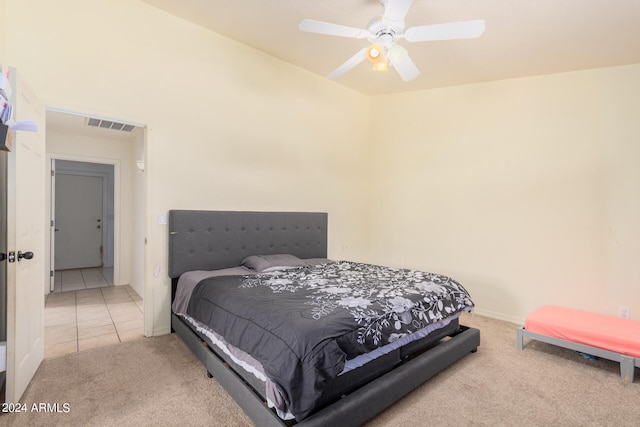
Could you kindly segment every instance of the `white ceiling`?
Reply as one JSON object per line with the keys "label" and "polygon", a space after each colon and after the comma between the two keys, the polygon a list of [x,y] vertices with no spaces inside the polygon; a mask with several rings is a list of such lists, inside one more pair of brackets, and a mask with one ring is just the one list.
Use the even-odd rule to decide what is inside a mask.
{"label": "white ceiling", "polygon": [[[46,129],[56,131],[62,133],[69,133],[75,135],[94,138],[99,138],[120,141],[133,141],[138,131],[143,128],[137,126],[132,132],[88,126],[87,124],[89,117],[82,114],[56,110],[48,109],[46,113]],[[105,120],[112,120],[110,119],[98,118]]]}
{"label": "white ceiling", "polygon": [[[593,68],[640,63],[640,0],[415,0],[405,20],[406,27],[479,19],[486,20],[486,31],[479,39],[413,43],[400,41],[421,71],[417,78],[405,84],[391,68],[387,73],[374,72],[366,61],[344,75],[337,78],[337,82],[365,94],[382,94]],[[328,74],[369,43],[361,40],[301,32],[297,29],[299,22],[306,18],[366,29],[369,21],[384,11],[377,0],[142,0],[175,15],[320,75]]]}

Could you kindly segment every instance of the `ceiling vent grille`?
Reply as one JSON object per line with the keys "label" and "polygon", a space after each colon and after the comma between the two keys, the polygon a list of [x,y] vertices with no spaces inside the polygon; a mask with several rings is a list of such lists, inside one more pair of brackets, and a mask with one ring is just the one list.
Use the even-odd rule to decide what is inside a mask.
{"label": "ceiling vent grille", "polygon": [[87,123],[88,126],[121,131],[132,133],[136,128],[134,125],[126,124],[112,121],[93,118],[88,118]]}

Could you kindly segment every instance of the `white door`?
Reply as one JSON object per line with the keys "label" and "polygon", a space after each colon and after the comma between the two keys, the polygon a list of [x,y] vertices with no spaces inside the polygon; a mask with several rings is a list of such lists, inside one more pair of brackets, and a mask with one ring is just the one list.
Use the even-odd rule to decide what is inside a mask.
{"label": "white door", "polygon": [[102,266],[103,238],[102,222],[103,208],[103,178],[98,176],[73,175],[57,173],[55,184],[55,270],[97,267]]}
{"label": "white door", "polygon": [[[7,264],[7,369],[6,402],[18,402],[43,359],[44,353],[44,321],[45,241],[46,219],[45,210],[45,110],[34,94],[14,72],[18,82],[14,80],[15,120],[34,120],[38,126],[38,132],[16,132],[13,148],[9,155],[8,166],[7,238],[8,250],[16,253],[15,261]],[[23,254],[31,251],[33,257],[19,259],[18,254]]]}
{"label": "white door", "polygon": [[55,163],[55,159],[51,159],[51,176],[50,189],[51,193],[50,203],[51,201],[50,210],[49,232],[50,238],[49,251],[49,258],[50,262],[49,291],[54,293],[55,287],[55,217],[55,170],[56,172]]}

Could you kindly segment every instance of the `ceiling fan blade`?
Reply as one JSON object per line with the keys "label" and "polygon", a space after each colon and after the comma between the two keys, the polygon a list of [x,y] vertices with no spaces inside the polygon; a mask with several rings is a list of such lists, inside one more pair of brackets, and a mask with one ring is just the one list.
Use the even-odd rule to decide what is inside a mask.
{"label": "ceiling fan blade", "polygon": [[409,28],[405,31],[405,40],[411,42],[446,40],[475,38],[479,37],[485,30],[485,20],[472,20],[459,22],[431,25],[418,26]]}
{"label": "ceiling fan blade", "polygon": [[384,12],[383,19],[387,19],[395,21],[403,21],[414,0],[387,0],[383,3],[384,7]]}
{"label": "ceiling fan blade", "polygon": [[366,38],[370,35],[368,30],[351,27],[325,22],[308,19],[305,19],[299,23],[299,30],[309,32],[343,37],[358,38]]}
{"label": "ceiling fan blade", "polygon": [[406,49],[398,44],[394,44],[389,51],[389,60],[400,76],[405,82],[413,79],[421,73],[415,64],[411,59]]}
{"label": "ceiling fan blade", "polygon": [[341,75],[349,71],[362,62],[367,58],[367,53],[368,47],[359,51],[353,56],[340,66],[329,74],[326,76],[331,79],[332,79]]}

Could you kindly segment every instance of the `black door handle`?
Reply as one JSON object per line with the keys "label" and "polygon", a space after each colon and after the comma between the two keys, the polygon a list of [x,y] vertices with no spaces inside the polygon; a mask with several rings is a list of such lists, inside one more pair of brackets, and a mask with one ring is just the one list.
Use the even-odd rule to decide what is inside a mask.
{"label": "black door handle", "polygon": [[26,252],[18,251],[18,261],[20,261],[24,258],[29,260],[33,258],[34,256],[33,252]]}

